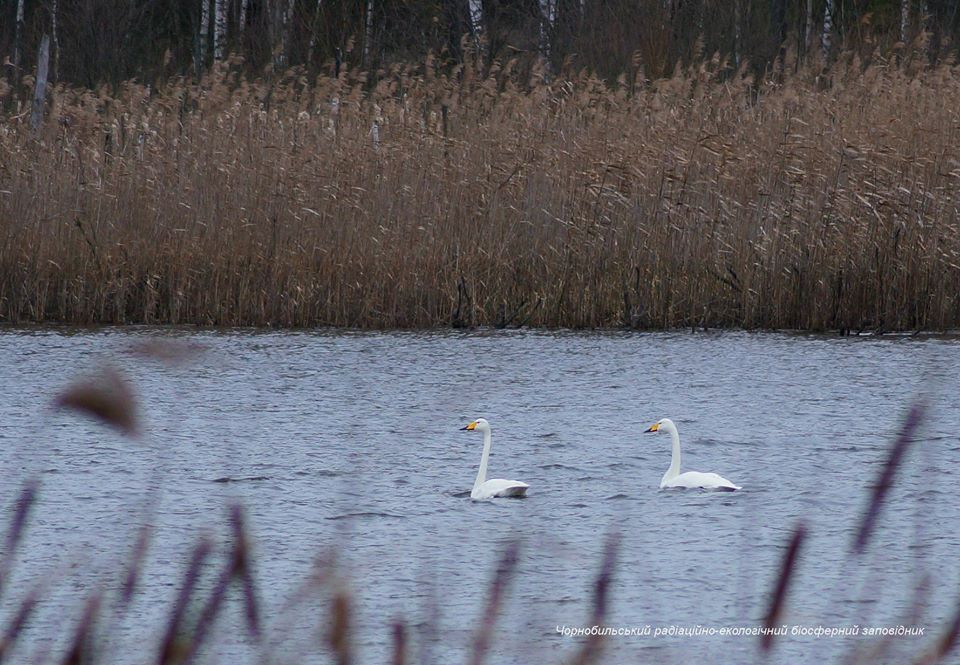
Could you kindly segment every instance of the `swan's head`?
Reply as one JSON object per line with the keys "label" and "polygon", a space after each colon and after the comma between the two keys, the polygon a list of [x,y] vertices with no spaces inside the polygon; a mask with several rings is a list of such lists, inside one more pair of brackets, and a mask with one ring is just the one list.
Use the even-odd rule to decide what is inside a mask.
{"label": "swan's head", "polygon": [[485,432],[490,430],[489,422],[482,418],[480,418],[461,428],[461,431],[474,431],[474,430],[478,431]]}
{"label": "swan's head", "polygon": [[661,431],[676,431],[676,428],[672,420],[668,418],[664,418],[651,425],[644,433],[655,433]]}

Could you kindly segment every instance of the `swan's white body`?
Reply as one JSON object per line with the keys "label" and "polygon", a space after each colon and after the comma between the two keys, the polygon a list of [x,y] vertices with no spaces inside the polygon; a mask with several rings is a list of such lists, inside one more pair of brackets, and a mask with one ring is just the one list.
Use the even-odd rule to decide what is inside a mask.
{"label": "swan's white body", "polygon": [[690,472],[680,473],[681,460],[680,441],[678,431],[674,423],[669,419],[662,419],[648,429],[647,432],[665,431],[671,435],[672,449],[671,465],[662,478],[660,484],[660,489],[671,488],[693,488],[726,491],[734,491],[742,488],[715,473]]}
{"label": "swan's white body", "polygon": [[480,466],[471,494],[471,500],[483,500],[498,497],[524,497],[529,486],[525,483],[514,480],[494,479],[486,480],[487,471],[492,439],[490,425],[485,419],[481,418],[472,422],[462,429],[470,431],[476,430],[482,432],[484,436],[484,443]]}

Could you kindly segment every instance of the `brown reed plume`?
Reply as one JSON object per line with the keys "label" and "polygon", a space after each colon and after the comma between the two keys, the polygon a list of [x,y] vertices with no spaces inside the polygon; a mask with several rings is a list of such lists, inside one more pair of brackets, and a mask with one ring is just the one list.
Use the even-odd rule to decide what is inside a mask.
{"label": "brown reed plume", "polygon": [[89,378],[75,382],[60,393],[54,401],[56,407],[72,409],[88,415],[118,429],[127,436],[136,436],[138,429],[138,409],[136,397],[128,381],[119,370],[106,366]]}
{"label": "brown reed plume", "polygon": [[824,89],[813,70],[787,71],[782,81],[751,80],[716,60],[661,81],[625,80],[611,86],[585,73],[550,82],[517,80],[509,64],[484,72],[468,63],[451,73],[430,62],[377,73],[375,86],[367,72],[312,78],[297,70],[249,81],[234,65],[218,65],[197,84],[177,80],[156,91],[130,81],[115,90],[54,89],[49,120],[36,139],[22,117],[0,118],[0,322],[36,321],[391,328],[480,325],[660,328],[690,326],[862,331],[939,330],[960,327],[960,145],[953,138],[960,98],[960,78],[952,64],[909,71],[877,59],[866,68],[850,54],[832,66],[832,86]]}

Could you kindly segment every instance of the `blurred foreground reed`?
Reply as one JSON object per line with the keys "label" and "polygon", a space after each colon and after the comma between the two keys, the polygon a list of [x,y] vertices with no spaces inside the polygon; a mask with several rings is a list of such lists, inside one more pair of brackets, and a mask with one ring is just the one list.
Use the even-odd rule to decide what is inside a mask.
{"label": "blurred foreground reed", "polygon": [[13,99],[15,89],[0,79],[0,106],[13,110],[0,120],[0,322],[155,323],[393,328],[479,325],[656,328],[686,326],[853,330],[936,330],[960,327],[960,117],[960,71],[954,65],[911,71],[878,60],[865,68],[851,55],[834,66],[829,87],[805,67],[781,82],[755,81],[715,60],[666,80],[646,81],[640,67],[613,86],[581,73],[553,81],[518,81],[509,64],[484,74],[468,65],[449,72],[432,63],[382,72],[373,87],[364,72],[312,79],[297,71],[261,80],[245,80],[239,66],[223,65],[195,85],[181,80],[155,91],[131,81],[116,91],[56,88],[46,124],[36,135]]}

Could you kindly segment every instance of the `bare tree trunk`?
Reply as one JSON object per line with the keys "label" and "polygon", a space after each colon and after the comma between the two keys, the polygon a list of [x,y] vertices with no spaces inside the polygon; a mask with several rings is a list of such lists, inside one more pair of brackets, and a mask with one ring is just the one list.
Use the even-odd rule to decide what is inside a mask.
{"label": "bare tree trunk", "polygon": [[276,0],[270,5],[269,24],[270,43],[274,53],[273,63],[276,68],[285,68],[289,60],[288,54],[292,21],[295,5],[295,0]]}
{"label": "bare tree trunk", "polygon": [[44,33],[41,42],[38,57],[37,72],[34,90],[34,97],[31,118],[31,125],[34,131],[38,130],[43,118],[44,105],[48,72],[50,37]]}
{"label": "bare tree trunk", "polygon": [[804,40],[804,53],[805,57],[808,57],[812,47],[813,31],[813,0],[807,0],[806,5],[805,33]]}
{"label": "bare tree trunk", "polygon": [[734,43],[733,52],[735,67],[739,70],[741,64],[742,36],[742,0],[734,0]]}
{"label": "bare tree trunk", "polygon": [[[786,0],[775,0],[772,8],[773,12],[772,30],[776,36],[778,44],[776,55],[776,74],[778,82],[782,82],[785,70],[787,31],[787,13]],[[700,31],[702,35],[702,26]]]}
{"label": "bare tree trunk", "polygon": [[312,22],[311,33],[308,49],[307,62],[308,66],[313,62],[320,22],[320,17],[322,5],[322,0],[317,0],[314,18]]}
{"label": "bare tree trunk", "polygon": [[227,0],[215,0],[214,11],[214,59],[221,60],[225,57],[225,52],[227,33]]}
{"label": "bare tree trunk", "polygon": [[831,56],[832,40],[832,23],[834,4],[834,0],[826,0],[824,14],[823,29],[821,35],[821,45],[823,54],[824,66],[828,64]]}
{"label": "bare tree trunk", "polygon": [[368,0],[366,4],[365,30],[363,48],[363,61],[364,67],[369,66],[369,55],[373,34],[373,20],[374,0]]}
{"label": "bare tree trunk", "polygon": [[13,65],[16,72],[15,76],[20,78],[20,67],[22,48],[22,39],[24,23],[25,7],[25,0],[18,0],[15,24],[14,51],[13,54]]}
{"label": "bare tree trunk", "polygon": [[238,36],[242,36],[245,30],[250,0],[240,0],[240,7],[238,21],[238,28],[237,30]]}
{"label": "bare tree trunk", "polygon": [[554,14],[552,21],[554,27],[551,37],[551,53],[555,67],[555,71],[560,69],[564,66],[566,58],[576,52],[577,38],[582,30],[583,8],[582,0],[553,0],[553,8]]}
{"label": "bare tree trunk", "polygon": [[205,64],[206,54],[206,49],[210,26],[209,4],[209,0],[201,0],[201,20],[198,41],[198,57],[199,61],[198,68],[201,72]]}
{"label": "bare tree trunk", "polygon": [[280,44],[278,60],[278,64],[285,67],[290,62],[289,53],[292,32],[293,18],[296,4],[296,0],[288,0],[286,7],[282,10],[281,21]]}

